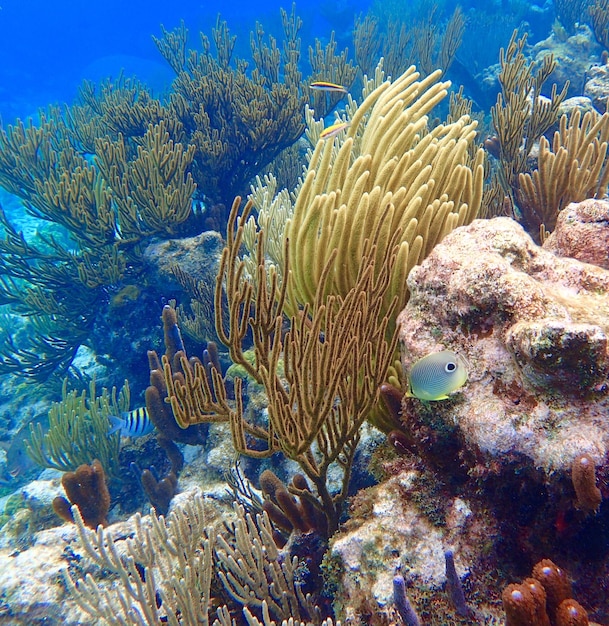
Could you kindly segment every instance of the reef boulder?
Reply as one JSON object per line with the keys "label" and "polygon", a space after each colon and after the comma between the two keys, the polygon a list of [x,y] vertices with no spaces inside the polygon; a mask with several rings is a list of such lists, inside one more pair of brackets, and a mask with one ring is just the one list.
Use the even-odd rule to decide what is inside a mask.
{"label": "reef boulder", "polygon": [[609,449],[609,402],[607,379],[609,364],[607,337],[609,330],[609,270],[557,255],[536,245],[516,222],[506,217],[477,221],[448,235],[420,266],[414,268],[407,279],[411,297],[399,318],[403,365],[406,373],[415,361],[431,352],[449,348],[462,355],[469,361],[469,379],[465,387],[448,400],[425,406],[416,399],[406,399],[403,414],[433,411],[435,422],[460,430],[464,446],[471,454],[508,462],[516,458],[545,471],[566,470],[577,455],[586,452],[600,465]]}
{"label": "reef boulder", "polygon": [[604,113],[607,109],[607,99],[609,95],[609,65],[605,64],[594,65],[587,70],[585,74],[587,80],[584,87],[584,95],[590,98],[594,106],[600,113]]}
{"label": "reef boulder", "polygon": [[559,255],[570,257],[605,268],[609,270],[609,200],[588,199],[578,203],[572,203],[559,212],[555,229],[543,244],[544,249],[549,250]]}

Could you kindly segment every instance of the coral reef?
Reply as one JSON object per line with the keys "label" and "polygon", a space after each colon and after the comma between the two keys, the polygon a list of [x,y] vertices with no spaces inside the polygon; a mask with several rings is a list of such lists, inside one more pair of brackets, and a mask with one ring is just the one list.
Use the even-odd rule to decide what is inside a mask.
{"label": "coral reef", "polygon": [[[583,11],[600,42],[606,42],[606,0],[557,0],[554,36],[536,47],[537,65],[516,31],[500,57],[500,95],[491,114],[497,135],[484,145],[498,158],[489,167],[477,140],[477,123],[462,88],[451,95],[446,122],[432,118],[451,87],[442,72],[471,73],[455,55],[466,26],[465,13],[429,5],[422,20],[383,20],[384,6],[355,23],[356,58],[366,72],[360,106],[344,89],[308,90],[315,79],[351,86],[357,71],[333,35],[309,48],[310,76],[300,74],[300,18],[282,11],[283,48],[257,24],[251,38],[251,63],[235,56],[235,39],[221,19],[197,51],[188,49],[185,24],[154,41],[176,75],[170,91],[162,101],[136,80],[84,84],[77,104],[40,115],[39,121],[0,128],[0,184],[23,199],[30,214],[49,223],[51,235],[22,234],[1,209],[0,301],[33,318],[34,338],[22,343],[30,328],[6,336],[0,349],[0,370],[42,379],[69,369],[78,346],[88,340],[93,354],[113,364],[121,349],[129,363],[148,333],[130,341],[124,326],[150,314],[162,294],[164,354],[149,350],[146,406],[158,436],[122,449],[119,467],[120,435],[107,436],[109,418],[129,410],[129,392],[67,392],[51,411],[47,434],[42,420],[32,421],[30,453],[40,465],[61,470],[66,497],[54,498],[53,509],[71,524],[47,531],[58,477],[36,486],[46,500],[15,492],[0,517],[0,621],[35,618],[46,601],[54,605],[47,618],[64,624],[301,626],[345,624],[505,624],[509,626],[576,626],[609,619],[605,585],[609,571],[609,257],[606,253],[609,115],[596,115],[591,98],[564,103],[568,85],[541,98],[544,85],[562,69],[548,49],[571,50],[583,31],[575,17]],[[429,403],[404,392],[413,363],[439,350],[453,350],[468,368],[466,385]],[[260,173],[304,132],[307,165],[293,193],[279,189],[274,173]],[[143,504],[138,481],[155,509],[114,525],[116,517]],[[511,219],[475,220],[495,204],[511,212],[532,234]],[[602,65],[589,91],[597,108],[605,100]],[[339,134],[328,133],[326,115],[345,97],[336,118]],[[228,376],[214,339],[227,346],[233,365]],[[231,479],[217,480],[236,455],[244,455]],[[376,64],[381,33],[387,33],[385,66]],[[216,232],[184,237],[205,227],[226,228],[226,242]],[[258,173],[250,200],[242,206],[240,195]],[[104,474],[123,491],[111,500]],[[300,170],[294,151],[283,161]],[[104,343],[104,331],[113,328],[117,339]],[[425,78],[405,62],[415,57]],[[365,483],[364,464],[378,482]]]}
{"label": "coral reef", "polygon": [[[186,171],[192,159],[192,150],[170,140],[166,126],[149,121],[142,130],[137,154],[132,141],[130,148],[125,145],[126,139],[105,127],[91,152],[99,151],[105,158],[93,161],[75,133],[76,121],[68,108],[41,115],[40,126],[18,122],[0,130],[0,185],[23,200],[30,215],[55,225],[50,235],[36,234],[26,237],[17,231],[5,213],[0,211],[0,220],[6,236],[0,243],[3,254],[1,268],[1,302],[11,304],[13,312],[35,319],[30,328],[32,337],[23,343],[7,339],[2,348],[2,371],[20,373],[43,381],[68,370],[80,345],[84,344],[109,301],[108,292],[121,285],[126,276],[138,273],[130,265],[137,262],[140,241],[154,234],[174,232],[174,228],[190,217],[194,183]],[[117,95],[130,90],[120,83],[113,93]]]}
{"label": "coral reef", "polygon": [[206,533],[205,505],[202,498],[195,497],[181,508],[176,510],[167,520],[151,515],[145,528],[141,516],[135,517],[136,541],[127,543],[128,558],[123,562],[110,533],[89,533],[77,515],[76,522],[83,548],[89,559],[115,575],[119,582],[117,589],[100,588],[90,574],[85,578],[75,581],[65,572],[65,579],[72,596],[83,611],[98,620],[102,619],[109,624],[162,624],[170,617],[173,624],[179,624],[178,616],[182,616],[189,623],[197,623],[199,614],[207,615],[210,607],[210,594],[214,537],[212,532]]}
{"label": "coral reef", "polygon": [[[410,301],[398,318],[404,369],[431,352],[450,348],[468,359],[469,380],[462,389],[443,402],[426,403],[412,398],[400,398],[400,389],[383,387],[396,427],[389,437],[400,457],[386,456],[381,465],[386,477],[379,485],[359,492],[352,501],[349,521],[331,538],[327,566],[339,591],[335,599],[336,616],[382,624],[391,617],[392,574],[397,566],[408,583],[408,597],[423,622],[464,624],[498,618],[499,587],[523,572],[545,554],[565,562],[576,580],[576,597],[592,619],[603,622],[609,615],[601,573],[609,570],[605,531],[609,440],[606,384],[608,361],[606,330],[609,301],[609,273],[601,268],[557,256],[537,246],[515,221],[505,218],[476,221],[447,235],[409,276]],[[453,598],[444,561],[447,546],[453,553],[470,615],[464,617]],[[589,461],[572,476],[572,467],[584,453]],[[536,623],[530,613],[523,623]]]}

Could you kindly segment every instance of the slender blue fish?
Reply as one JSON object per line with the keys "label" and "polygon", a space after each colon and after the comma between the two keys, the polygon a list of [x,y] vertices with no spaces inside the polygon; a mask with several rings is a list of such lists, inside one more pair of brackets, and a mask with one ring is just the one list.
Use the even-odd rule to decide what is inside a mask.
{"label": "slender blue fish", "polygon": [[347,93],[348,91],[344,86],[329,82],[325,81],[313,81],[309,86],[310,89],[320,91],[324,91],[334,93]]}

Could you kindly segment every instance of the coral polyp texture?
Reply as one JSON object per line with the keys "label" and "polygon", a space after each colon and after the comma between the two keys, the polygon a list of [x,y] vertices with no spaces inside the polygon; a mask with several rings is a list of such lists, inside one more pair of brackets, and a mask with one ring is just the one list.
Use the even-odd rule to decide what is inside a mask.
{"label": "coral polyp texture", "polygon": [[466,447],[489,457],[524,456],[532,466],[551,471],[569,468],[575,457],[584,452],[601,464],[609,447],[609,422],[606,418],[609,403],[605,385],[609,363],[607,349],[607,314],[609,310],[609,271],[565,257],[559,257],[537,246],[516,222],[503,217],[487,221],[481,220],[448,236],[408,278],[411,299],[399,318],[404,369],[408,370],[413,362],[432,351],[450,349],[465,356],[469,363],[469,381],[446,410],[440,410],[441,419],[459,425]]}

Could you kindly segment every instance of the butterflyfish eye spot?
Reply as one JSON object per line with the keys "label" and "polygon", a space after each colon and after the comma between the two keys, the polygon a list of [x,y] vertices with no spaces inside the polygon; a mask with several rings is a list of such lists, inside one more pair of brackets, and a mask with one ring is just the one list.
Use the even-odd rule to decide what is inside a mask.
{"label": "butterflyfish eye spot", "polygon": [[448,373],[454,372],[456,370],[457,366],[457,364],[453,362],[448,362],[445,366],[445,371]]}

